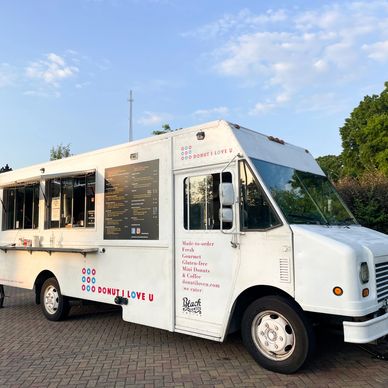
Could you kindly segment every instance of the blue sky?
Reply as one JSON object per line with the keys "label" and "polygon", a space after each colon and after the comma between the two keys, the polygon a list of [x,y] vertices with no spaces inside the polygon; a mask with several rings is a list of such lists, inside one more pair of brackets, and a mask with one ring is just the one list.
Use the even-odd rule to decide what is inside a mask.
{"label": "blue sky", "polygon": [[131,88],[134,92],[133,119],[135,139],[146,137],[165,123],[178,128],[222,118],[307,148],[316,156],[341,153],[339,129],[352,110],[366,94],[379,94],[388,80],[388,1],[320,1],[160,0],[14,0],[0,2],[0,164],[17,168],[48,160],[50,147],[70,143],[72,152],[76,154],[124,142],[128,140],[128,95]]}

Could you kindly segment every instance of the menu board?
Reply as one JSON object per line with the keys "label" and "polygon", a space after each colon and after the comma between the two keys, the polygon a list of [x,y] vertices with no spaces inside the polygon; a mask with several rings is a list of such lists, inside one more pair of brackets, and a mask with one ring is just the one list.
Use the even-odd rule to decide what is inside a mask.
{"label": "menu board", "polygon": [[116,239],[126,240],[131,239],[159,240],[159,159],[150,161],[110,168],[105,170],[105,191],[104,238],[109,240]]}

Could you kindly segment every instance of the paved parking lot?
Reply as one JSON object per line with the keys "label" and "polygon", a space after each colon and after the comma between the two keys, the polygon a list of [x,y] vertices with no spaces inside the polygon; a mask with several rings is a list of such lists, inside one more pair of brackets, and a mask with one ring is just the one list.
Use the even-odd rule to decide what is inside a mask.
{"label": "paved parking lot", "polygon": [[[238,335],[232,335],[223,344],[123,322],[119,310],[103,305],[73,307],[69,319],[63,322],[49,322],[34,303],[33,292],[6,287],[5,308],[0,309],[0,387],[50,387],[63,386],[86,387],[100,386],[107,387],[164,387],[196,387],[200,386],[217,387],[349,387],[388,387],[388,362],[377,359],[371,354],[357,346],[343,343],[341,338],[326,334],[320,336],[316,357],[305,369],[296,374],[288,376],[269,372],[257,365],[246,352]],[[376,349],[388,355],[388,341]]]}

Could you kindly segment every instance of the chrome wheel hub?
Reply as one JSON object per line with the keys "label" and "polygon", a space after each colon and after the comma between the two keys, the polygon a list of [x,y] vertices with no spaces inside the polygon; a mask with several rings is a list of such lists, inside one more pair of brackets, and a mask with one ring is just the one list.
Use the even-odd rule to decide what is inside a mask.
{"label": "chrome wheel hub", "polygon": [[44,295],[44,303],[46,311],[50,314],[55,314],[58,309],[59,303],[59,295],[58,290],[53,286],[51,285],[46,288]]}
{"label": "chrome wheel hub", "polygon": [[264,311],[256,316],[252,323],[252,337],[256,346],[262,354],[271,359],[279,361],[287,359],[293,353],[295,346],[295,337],[293,328],[286,318],[274,311]]}

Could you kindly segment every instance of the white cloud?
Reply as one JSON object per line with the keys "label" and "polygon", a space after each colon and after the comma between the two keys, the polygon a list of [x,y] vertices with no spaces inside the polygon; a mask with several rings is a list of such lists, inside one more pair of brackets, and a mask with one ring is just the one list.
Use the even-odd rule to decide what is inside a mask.
{"label": "white cloud", "polygon": [[271,24],[275,24],[283,21],[287,19],[287,14],[285,10],[273,10],[269,9],[265,13],[257,15],[247,9],[243,9],[236,14],[226,14],[218,20],[203,26],[195,30],[181,34],[185,37],[198,37],[204,39],[215,38],[220,37],[232,32],[236,32],[248,29],[256,29]]}
{"label": "white cloud", "polygon": [[219,118],[227,116],[229,114],[229,110],[228,108],[224,106],[219,106],[221,107],[217,107],[208,109],[201,109],[197,110],[192,114],[195,116],[202,118],[212,116],[218,116]]}
{"label": "white cloud", "polygon": [[63,67],[65,66],[65,62],[63,58],[58,55],[54,53],[51,53],[47,55],[48,60],[52,62],[53,64],[57,64],[59,67]]}
{"label": "white cloud", "polygon": [[258,102],[250,113],[261,114],[274,109],[281,104],[292,103],[296,105],[309,95],[329,96],[335,88],[341,94],[340,87],[363,78],[375,63],[388,62],[388,1],[372,1],[367,2],[347,1],[317,6],[314,10],[295,8],[284,10],[271,10],[257,15],[245,9],[233,15],[225,15],[218,20],[196,30],[196,37],[209,36],[218,38],[217,48],[207,57],[213,61],[211,66],[215,72],[224,77],[238,78],[239,86],[243,85],[257,88],[266,95],[266,100]]}
{"label": "white cloud", "polygon": [[254,106],[254,108],[248,113],[253,116],[260,115],[266,113],[271,110],[273,110],[276,106],[276,104],[274,103],[268,102],[264,103],[260,102]]}
{"label": "white cloud", "polygon": [[75,88],[80,89],[82,89],[91,85],[91,83],[89,82],[83,82],[81,83],[77,83],[75,86]]}
{"label": "white cloud", "polygon": [[386,41],[377,42],[373,44],[368,45],[368,44],[363,45],[363,50],[364,50],[368,53],[368,57],[379,62],[387,62],[388,60],[388,40],[384,40]]}
{"label": "white cloud", "polygon": [[75,76],[79,71],[78,67],[67,64],[64,58],[54,53],[50,53],[45,56],[45,59],[39,60],[31,63],[26,69],[26,75],[28,78],[42,80],[47,84],[51,85],[55,87],[59,87],[61,81],[68,78]]}
{"label": "white cloud", "polygon": [[295,23],[297,28],[304,31],[313,30],[318,28],[322,30],[332,30],[336,28],[342,19],[342,13],[340,8],[338,5],[334,5],[325,9],[316,11],[308,11],[299,13],[295,17]]}
{"label": "white cloud", "polygon": [[313,65],[318,72],[326,72],[324,71],[328,70],[328,63],[323,59],[318,59]]}
{"label": "white cloud", "polygon": [[61,93],[57,90],[53,90],[49,91],[40,89],[38,90],[28,90],[22,93],[26,96],[38,97],[42,97],[47,98],[54,97],[58,98],[61,97]]}
{"label": "white cloud", "polygon": [[[107,69],[102,69],[100,62],[108,66],[108,61],[104,59],[100,61],[81,55],[75,51],[70,49],[65,51],[62,55],[53,52],[43,55],[41,59],[30,61],[28,65],[23,66],[19,68],[13,64],[5,63],[0,63],[0,88],[10,87],[23,89],[19,92],[26,96],[53,97],[57,98],[61,96],[61,87],[65,81],[74,80],[68,84],[77,90],[90,86],[93,78],[97,73]],[[80,67],[88,68],[89,72],[80,77]]]}
{"label": "white cloud", "polygon": [[167,122],[172,119],[172,116],[168,113],[158,113],[147,111],[145,111],[143,116],[136,122],[141,125],[145,126],[149,126],[168,123]]}
{"label": "white cloud", "polygon": [[275,99],[278,104],[285,103],[289,101],[290,100],[290,96],[287,92],[283,92],[285,93],[282,93],[278,95],[277,95]]}
{"label": "white cloud", "polygon": [[264,102],[260,102],[256,103],[254,107],[249,111],[249,115],[254,116],[262,115],[289,102],[289,101],[291,97],[289,93],[288,92],[284,92],[275,96],[271,99],[268,99]]}

